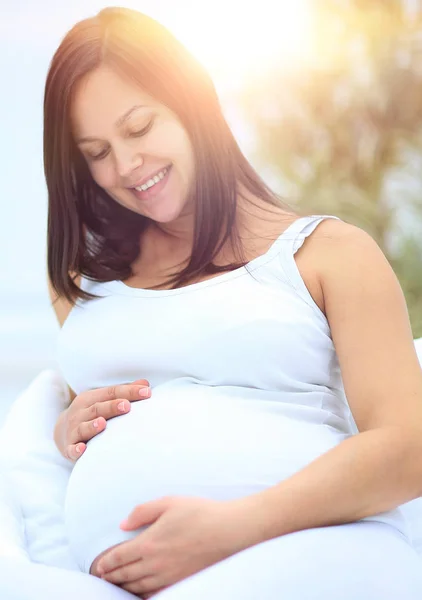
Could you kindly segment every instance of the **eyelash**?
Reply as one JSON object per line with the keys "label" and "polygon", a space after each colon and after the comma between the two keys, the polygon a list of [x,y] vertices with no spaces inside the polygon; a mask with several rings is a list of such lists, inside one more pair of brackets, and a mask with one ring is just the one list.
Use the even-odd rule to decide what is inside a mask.
{"label": "eyelash", "polygon": [[[131,137],[141,137],[147,133],[151,128],[153,123],[152,119],[143,129],[129,133]],[[107,151],[104,151],[97,155],[90,155],[90,159],[94,161],[96,161],[101,160],[101,159],[106,157],[108,153],[108,149]]]}

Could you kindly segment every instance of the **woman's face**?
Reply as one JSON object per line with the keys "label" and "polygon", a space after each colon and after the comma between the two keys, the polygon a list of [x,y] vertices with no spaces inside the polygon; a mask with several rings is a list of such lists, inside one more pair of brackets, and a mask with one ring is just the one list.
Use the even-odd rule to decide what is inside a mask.
{"label": "woman's face", "polygon": [[85,77],[77,87],[71,110],[72,131],[76,142],[86,160],[93,179],[118,203],[157,222],[168,223],[182,215],[194,178],[194,161],[192,145],[186,131],[174,113],[147,94],[138,86],[109,68],[102,66]]}

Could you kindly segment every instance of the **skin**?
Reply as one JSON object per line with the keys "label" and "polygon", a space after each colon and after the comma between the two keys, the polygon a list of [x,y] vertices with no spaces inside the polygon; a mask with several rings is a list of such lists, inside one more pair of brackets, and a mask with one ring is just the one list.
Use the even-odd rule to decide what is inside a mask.
{"label": "skin", "polygon": [[97,566],[100,559],[100,558],[108,553],[114,548],[121,544],[117,544],[108,548],[97,556],[93,562],[90,569],[90,574],[100,577],[100,575],[97,570]]}
{"label": "skin", "polygon": [[[169,109],[152,98],[136,85],[107,67],[102,66],[84,78],[78,88],[72,108],[72,129],[75,139],[89,137],[97,140],[77,143],[86,160],[93,178],[108,194],[120,204],[159,223],[165,231],[181,238],[187,237],[191,232],[193,215],[192,208],[185,205],[186,198],[194,176],[194,161],[192,147],[187,133],[178,119]],[[171,177],[162,194],[148,207],[139,203],[129,189],[145,177],[169,165],[173,165]],[[123,124],[116,126],[116,121],[134,106],[143,106],[133,112]],[[150,129],[141,135],[137,134],[150,125]]]}

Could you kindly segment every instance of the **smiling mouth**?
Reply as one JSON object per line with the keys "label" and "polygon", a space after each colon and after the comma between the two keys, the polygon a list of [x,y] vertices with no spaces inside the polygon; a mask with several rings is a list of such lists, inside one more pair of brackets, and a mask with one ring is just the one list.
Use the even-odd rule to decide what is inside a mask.
{"label": "smiling mouth", "polygon": [[172,164],[170,164],[142,185],[130,189],[138,201],[144,202],[150,200],[151,200],[161,193],[161,192],[166,186],[172,168]]}
{"label": "smiling mouth", "polygon": [[132,189],[140,192],[142,191],[146,191],[162,181],[169,170],[171,165],[166,167],[157,173],[143,184],[139,186],[133,187]]}

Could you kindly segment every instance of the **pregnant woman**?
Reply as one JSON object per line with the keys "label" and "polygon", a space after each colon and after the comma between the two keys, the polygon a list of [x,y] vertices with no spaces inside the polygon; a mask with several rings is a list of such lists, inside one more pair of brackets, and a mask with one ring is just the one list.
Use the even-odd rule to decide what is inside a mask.
{"label": "pregnant woman", "polygon": [[[69,591],[79,575],[77,596],[96,600],[154,596],[161,600],[308,600],[340,598],[350,600],[421,599],[422,568],[399,505],[422,494],[422,374],[415,351],[405,300],[393,271],[374,240],[362,230],[331,215],[301,215],[282,202],[261,180],[240,150],[223,116],[213,85],[203,68],[163,26],[134,10],[110,8],[75,25],[61,43],[52,60],[45,89],[45,169],[49,200],[48,229],[48,275],[61,326],[57,355],[73,400],[56,425],[56,442],[63,454],[74,462],[65,502],[65,519],[71,550],[82,573],[67,573],[62,588]],[[145,399],[134,395],[149,386]]]}

